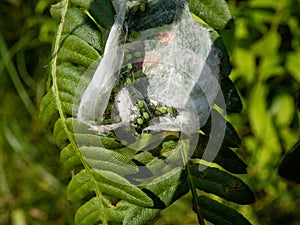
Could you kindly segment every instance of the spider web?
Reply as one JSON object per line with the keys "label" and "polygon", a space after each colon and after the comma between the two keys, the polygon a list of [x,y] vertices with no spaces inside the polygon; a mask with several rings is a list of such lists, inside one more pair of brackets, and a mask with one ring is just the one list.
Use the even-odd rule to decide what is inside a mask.
{"label": "spider web", "polygon": [[[219,89],[218,83],[219,65],[220,61],[218,55],[218,50],[214,47],[210,37],[210,31],[196,22],[192,17],[185,0],[178,0],[168,1],[156,0],[149,3],[149,13],[138,19],[136,30],[140,31],[140,37],[132,43],[124,44],[122,40],[123,35],[122,30],[125,24],[126,0],[113,1],[118,11],[116,20],[111,30],[107,43],[104,55],[96,71],[92,80],[83,95],[81,100],[78,114],[78,118],[82,121],[90,125],[95,125],[96,121],[102,121],[103,115],[108,103],[111,91],[118,79],[118,75],[123,63],[124,51],[125,46],[136,51],[143,51],[145,55],[143,65],[143,71],[148,77],[139,82],[128,87],[133,92],[139,92],[145,98],[153,98],[155,100],[179,109],[183,109],[196,110],[199,117],[200,126],[203,126],[207,120]],[[185,116],[182,119],[174,118],[170,121],[170,125],[178,121],[182,122]],[[134,28],[133,22],[129,17],[128,26],[129,29]],[[134,3],[138,1],[128,1],[127,6]],[[121,118],[125,121],[128,122],[130,118]],[[151,129],[156,129],[152,124]],[[119,107],[121,111],[124,107]],[[187,122],[191,118],[186,118]]]}
{"label": "spider web", "polygon": [[[210,133],[210,139],[215,141],[208,142],[203,158],[208,161],[212,161],[220,148],[224,136],[225,122],[212,113],[213,106],[220,96],[221,90],[219,85],[220,63],[219,51],[212,42],[209,29],[196,22],[192,17],[186,0],[154,0],[149,2],[145,13],[139,12],[132,17],[129,8],[136,4],[140,4],[140,1],[113,0],[117,13],[116,18],[109,35],[103,57],[97,68],[91,81],[82,96],[78,110],[78,119],[101,134],[109,130],[114,130],[117,136],[124,139],[124,132],[118,134],[117,129],[122,128],[128,137],[128,132],[135,139],[136,134],[132,120],[138,113],[135,104],[140,100],[148,100],[155,103],[174,107],[179,112],[177,116],[161,116],[152,118],[148,126],[142,130],[148,132],[179,131],[182,139],[189,138],[190,142],[189,150],[184,158],[189,158],[196,147],[198,140],[198,132],[206,123],[210,115],[215,117],[215,122],[211,127],[217,131]],[[123,87],[116,95],[113,107],[112,118],[116,115],[120,116],[120,121],[106,125],[99,125],[103,118],[114,87],[118,84],[121,69],[124,65],[125,48],[137,52],[143,52],[142,71],[147,76],[131,84]],[[139,31],[139,37],[134,40],[126,39],[128,33],[124,34],[124,31]],[[134,60],[126,63],[140,63]],[[179,142],[178,149],[183,148]],[[221,106],[225,101],[221,99]]]}

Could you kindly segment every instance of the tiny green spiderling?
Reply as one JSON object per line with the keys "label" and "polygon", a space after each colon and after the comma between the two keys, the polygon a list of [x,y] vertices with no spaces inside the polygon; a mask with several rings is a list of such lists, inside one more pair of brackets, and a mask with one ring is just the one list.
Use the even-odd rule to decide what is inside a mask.
{"label": "tiny green spiderling", "polygon": [[163,106],[159,108],[158,107],[158,111],[162,114],[166,114],[167,112],[167,108]]}
{"label": "tiny green spiderling", "polygon": [[140,52],[135,52],[134,55],[134,57],[138,58],[141,57],[142,53]]}
{"label": "tiny green spiderling", "polygon": [[142,118],[137,118],[137,122],[136,120],[137,124],[142,125],[144,122]]}
{"label": "tiny green spiderling", "polygon": [[140,9],[140,6],[138,5],[136,5],[132,7],[132,12],[135,13]]}
{"label": "tiny green spiderling", "polygon": [[127,77],[125,83],[127,84],[131,84],[132,83],[132,79],[131,79]]}
{"label": "tiny green spiderling", "polygon": [[125,56],[125,60],[128,61],[132,58],[132,55],[130,54],[126,54]]}
{"label": "tiny green spiderling", "polygon": [[113,93],[118,93],[119,89],[118,87],[114,87],[112,90]]}
{"label": "tiny green spiderling", "polygon": [[109,123],[108,119],[103,119],[102,124],[103,125],[107,125]]}
{"label": "tiny green spiderling", "polygon": [[150,116],[147,112],[143,112],[143,114],[142,114],[145,120],[147,120],[151,117]]}
{"label": "tiny green spiderling", "polygon": [[107,106],[107,110],[110,112],[112,110],[113,104],[112,102],[109,102]]}
{"label": "tiny green spiderling", "polygon": [[128,71],[132,70],[133,66],[130,62],[128,65],[127,63],[127,70],[130,70]]}
{"label": "tiny green spiderling", "polygon": [[132,39],[136,39],[139,35],[139,33],[137,31],[133,30],[131,30],[129,34],[129,37]]}
{"label": "tiny green spiderling", "polygon": [[113,121],[117,123],[121,122],[121,118],[119,116],[115,115],[113,118]]}
{"label": "tiny green spiderling", "polygon": [[130,53],[130,49],[129,48],[125,48],[124,51],[124,53],[127,53],[125,54]]}
{"label": "tiny green spiderling", "polygon": [[174,113],[173,107],[168,107],[167,111],[169,111],[167,112],[171,114]]}
{"label": "tiny green spiderling", "polygon": [[147,4],[143,3],[139,5],[141,6],[139,8],[141,12],[144,12],[146,9],[146,5]]}
{"label": "tiny green spiderling", "polygon": [[144,106],[144,102],[141,100],[139,100],[138,102],[138,106],[141,110]]}

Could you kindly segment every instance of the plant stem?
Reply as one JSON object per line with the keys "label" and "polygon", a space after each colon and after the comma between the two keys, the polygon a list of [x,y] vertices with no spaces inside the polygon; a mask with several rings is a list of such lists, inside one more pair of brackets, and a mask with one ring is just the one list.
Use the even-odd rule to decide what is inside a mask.
{"label": "plant stem", "polygon": [[84,167],[89,173],[91,177],[93,180],[94,188],[96,195],[99,199],[100,208],[99,212],[101,219],[102,224],[104,225],[108,225],[108,221],[105,214],[103,210],[101,210],[104,206],[103,207],[102,197],[103,197],[101,192],[96,184],[96,181],[92,173],[92,171],[87,163],[83,158],[80,151],[66,123],[66,118],[62,108],[62,104],[59,93],[57,77],[56,71],[57,67],[57,62],[58,54],[62,37],[63,28],[65,20],[69,5],[69,0],[64,0],[64,2],[62,14],[60,23],[57,30],[56,38],[53,51],[54,52],[53,57],[51,61],[51,75],[53,82],[52,90],[54,94],[56,99],[56,103],[59,114],[63,124],[64,129],[68,138],[75,149],[78,149],[77,153],[80,158],[82,163]]}
{"label": "plant stem", "polygon": [[198,195],[195,187],[192,180],[192,176],[190,170],[191,161],[188,161],[188,162],[185,167],[187,175],[189,187],[192,193],[193,209],[197,216],[198,221],[200,225],[205,225],[205,223],[201,214],[199,201],[198,200]]}
{"label": "plant stem", "polygon": [[183,145],[181,153],[182,157],[185,167],[186,175],[188,183],[190,189],[192,194],[193,204],[193,209],[197,216],[199,224],[201,225],[205,225],[205,223],[201,214],[199,201],[198,200],[198,195],[195,186],[194,186],[192,177],[190,169],[191,164],[192,164],[190,160],[187,160],[187,156],[186,153],[189,152],[189,140],[183,140],[182,143]]}

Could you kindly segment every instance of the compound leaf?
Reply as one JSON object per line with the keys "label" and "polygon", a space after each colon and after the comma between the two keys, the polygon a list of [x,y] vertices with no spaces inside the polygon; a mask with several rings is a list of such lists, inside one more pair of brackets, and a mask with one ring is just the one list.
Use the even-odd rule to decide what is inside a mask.
{"label": "compound leaf", "polygon": [[[120,223],[130,225],[143,224],[153,219],[165,208],[194,188],[214,194],[228,200],[241,204],[248,204],[254,201],[253,194],[246,184],[236,177],[224,171],[208,166],[204,171],[200,171],[200,164],[192,163],[202,157],[210,130],[209,120],[203,130],[205,134],[200,136],[200,142],[191,161],[185,162],[185,166],[172,162],[182,162],[182,155],[185,147],[177,148],[178,144],[188,143],[188,140],[181,141],[179,132],[167,132],[161,135],[143,134],[130,144],[118,139],[113,132],[99,135],[96,128],[91,128],[79,122],[75,113],[79,103],[78,87],[83,88],[87,87],[95,70],[94,65],[101,60],[109,29],[114,22],[115,10],[111,0],[62,0],[51,7],[51,14],[55,20],[60,22],[55,42],[50,70],[51,77],[49,82],[52,86],[42,100],[40,116],[42,124],[53,129],[55,140],[61,150],[60,159],[65,169],[76,172],[68,185],[67,194],[69,200],[83,203],[75,215],[75,225],[84,225]],[[168,1],[157,0],[147,3],[146,11],[140,10],[133,16],[126,19],[129,31],[133,30],[140,31],[171,23],[176,17],[173,9],[177,1]],[[189,6],[192,12],[201,18],[214,29],[221,30],[228,26],[232,19],[225,0],[189,0]],[[218,50],[221,62],[220,69],[221,76],[220,83],[226,103],[226,109],[230,112],[239,112],[241,108],[241,101],[233,84],[228,77],[231,69],[228,53],[218,33],[211,29],[211,38]],[[241,140],[231,124],[227,123],[223,144],[214,162],[229,172],[234,173],[246,173],[246,164],[229,148],[236,148],[240,146]],[[199,206],[204,218],[217,224],[235,224],[229,222],[248,224],[237,212],[221,204],[202,196],[198,197],[195,190],[192,197]],[[146,179],[156,174],[151,181]],[[137,1],[138,5],[144,2]]]}
{"label": "compound leaf", "polygon": [[100,59],[100,56],[98,52],[91,46],[83,40],[78,37],[74,35],[65,35],[64,37],[63,35],[61,46],[58,55],[58,61],[64,62],[68,62],[80,65],[86,67],[90,66],[91,64]]}

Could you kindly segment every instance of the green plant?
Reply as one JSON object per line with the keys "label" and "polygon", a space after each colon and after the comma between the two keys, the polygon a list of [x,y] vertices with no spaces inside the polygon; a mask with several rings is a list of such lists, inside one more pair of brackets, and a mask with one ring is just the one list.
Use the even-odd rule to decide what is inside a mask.
{"label": "green plant", "polygon": [[65,175],[61,173],[56,173],[62,169],[57,154],[58,149],[54,142],[52,133],[41,129],[39,121],[39,107],[45,88],[45,75],[43,71],[49,62],[49,57],[51,53],[51,42],[55,35],[57,24],[50,16],[49,9],[52,0],[22,1],[8,1],[0,1],[1,14],[0,31],[0,62],[1,92],[0,115],[1,119],[0,128],[0,224],[64,224],[69,223],[64,208],[66,187],[57,174]]}
{"label": "green plant", "polygon": [[[185,166],[180,165],[155,178],[152,182],[144,185],[134,185],[126,175],[128,167],[138,176],[137,165],[143,165],[154,170],[161,170],[160,163],[164,157],[171,155],[179,157],[175,147],[179,141],[184,148],[189,149],[189,139],[179,140],[177,132],[170,132],[159,138],[164,141],[157,148],[141,152],[136,152],[132,155],[121,152],[124,147],[124,143],[120,142],[113,133],[109,136],[99,135],[84,125],[78,122],[73,110],[74,105],[78,107],[78,102],[74,101],[76,94],[76,88],[83,79],[86,86],[91,79],[86,71],[95,61],[99,62],[104,51],[105,43],[110,28],[114,21],[115,10],[110,0],[83,1],[79,0],[64,0],[53,6],[51,12],[54,18],[60,21],[53,49],[52,59],[49,71],[48,92],[42,101],[40,118],[43,125],[53,128],[54,135],[58,146],[61,150],[60,159],[66,169],[73,171],[74,175],[69,183],[67,191],[68,199],[81,204],[75,215],[75,224],[96,224],[100,222],[104,224],[143,224],[155,218],[161,210],[169,206],[178,199],[190,192],[193,198],[193,209],[197,215],[199,224],[204,224],[204,219],[217,224],[250,224],[241,214],[225,205],[204,195],[199,195],[200,190],[239,204],[249,204],[254,202],[254,196],[250,189],[242,180],[231,174],[241,174],[246,173],[246,165],[231,148],[237,148],[240,144],[240,139],[231,124],[227,122],[225,136],[221,149],[213,162],[214,168],[210,165],[203,171],[198,168],[208,163],[201,160],[211,128],[211,120],[202,128],[199,137],[199,142],[191,159],[185,161]],[[224,0],[209,1],[201,0],[190,0],[189,5],[197,20],[203,22],[217,30],[223,29],[231,23],[231,15]],[[220,81],[228,112],[240,112],[242,108],[241,102],[233,84],[228,77],[230,73],[230,66],[227,52],[217,32],[213,32],[212,38],[221,51],[221,77]],[[128,30],[131,34],[139,29],[140,19],[132,17],[131,21],[135,30]],[[140,142],[148,144],[155,138],[150,135],[142,135]],[[141,5],[139,16],[155,9],[148,8]],[[160,21],[153,22],[152,18],[148,18],[151,23],[142,23],[157,27]],[[101,142],[103,147],[97,146],[96,142]],[[124,172],[124,176],[120,176],[120,171]],[[127,165],[120,169],[120,164]]]}
{"label": "green plant", "polygon": [[284,154],[299,140],[299,115],[299,89],[300,85],[299,72],[295,69],[299,63],[299,58],[295,57],[299,52],[299,10],[299,0],[265,1],[250,0],[250,1],[231,0],[228,1],[234,20],[234,29],[221,31],[223,39],[230,55],[233,68],[230,76],[240,93],[244,108],[240,114],[230,115],[230,120],[234,122],[243,141],[239,153],[246,160],[249,167],[247,181],[256,197],[256,203],[249,206],[239,206],[235,207],[255,224],[299,224],[299,185],[293,186],[278,177],[277,171]]}

